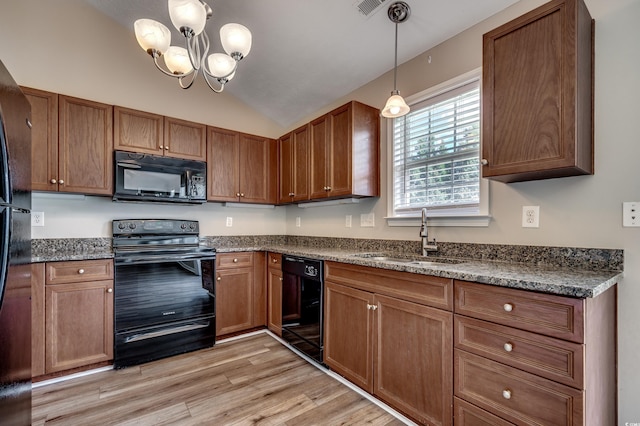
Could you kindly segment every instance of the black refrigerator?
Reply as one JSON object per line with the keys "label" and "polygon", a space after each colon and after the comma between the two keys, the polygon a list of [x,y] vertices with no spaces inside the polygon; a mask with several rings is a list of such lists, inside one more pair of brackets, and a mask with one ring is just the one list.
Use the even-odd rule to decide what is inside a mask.
{"label": "black refrigerator", "polygon": [[30,121],[31,107],[27,99],[0,60],[0,334],[0,425],[27,425],[31,423],[31,237],[30,219],[31,199],[31,125]]}

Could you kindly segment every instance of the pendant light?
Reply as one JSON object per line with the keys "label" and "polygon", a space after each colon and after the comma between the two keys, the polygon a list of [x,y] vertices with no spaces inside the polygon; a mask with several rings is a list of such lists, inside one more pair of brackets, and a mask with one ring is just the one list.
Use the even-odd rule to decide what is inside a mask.
{"label": "pendant light", "polygon": [[395,23],[395,48],[394,71],[394,89],[381,112],[381,116],[388,118],[394,118],[406,115],[410,111],[410,107],[406,103],[397,89],[397,63],[398,41],[398,24],[404,22],[409,18],[410,12],[410,7],[405,1],[399,1],[390,5],[388,11],[388,16],[391,21]]}

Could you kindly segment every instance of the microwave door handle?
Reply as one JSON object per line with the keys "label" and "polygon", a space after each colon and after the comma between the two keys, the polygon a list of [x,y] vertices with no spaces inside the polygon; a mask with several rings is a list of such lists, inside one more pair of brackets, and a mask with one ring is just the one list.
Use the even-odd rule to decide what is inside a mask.
{"label": "microwave door handle", "polygon": [[120,167],[134,169],[138,169],[142,168],[142,166],[138,164],[129,163],[123,162],[119,162],[116,164]]}

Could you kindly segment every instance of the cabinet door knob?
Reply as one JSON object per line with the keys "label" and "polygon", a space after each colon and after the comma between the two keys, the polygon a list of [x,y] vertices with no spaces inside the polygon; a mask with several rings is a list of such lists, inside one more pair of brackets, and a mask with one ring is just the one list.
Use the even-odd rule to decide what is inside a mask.
{"label": "cabinet door knob", "polygon": [[506,389],[502,391],[502,394],[503,398],[508,400],[511,399],[512,393],[510,390]]}
{"label": "cabinet door knob", "polygon": [[281,277],[278,278],[280,279],[278,280],[283,281],[283,278]]}
{"label": "cabinet door knob", "polygon": [[219,275],[217,278],[217,281],[220,281],[221,279],[221,278]]}
{"label": "cabinet door knob", "polygon": [[238,258],[234,258],[233,261],[235,263],[239,262],[238,261]]}
{"label": "cabinet door knob", "polygon": [[278,262],[277,258],[273,258],[272,261],[273,263],[277,263]]}
{"label": "cabinet door knob", "polygon": [[163,150],[165,148],[163,147],[165,146],[161,145],[160,144],[159,149]]}
{"label": "cabinet door knob", "polygon": [[505,352],[511,352],[513,349],[513,344],[509,342],[508,342],[503,345]]}
{"label": "cabinet door knob", "polygon": [[240,193],[240,197],[245,197],[245,194],[244,193]]}
{"label": "cabinet door knob", "polygon": [[332,190],[331,186],[328,186],[327,189],[327,191],[331,191]]}
{"label": "cabinet door knob", "polygon": [[62,184],[60,185],[64,184],[64,180],[60,179],[59,182],[59,184]]}
{"label": "cabinet door knob", "polygon": [[112,288],[108,288],[107,291],[107,293],[112,293],[113,291],[113,289]]}
{"label": "cabinet door knob", "polygon": [[288,195],[292,197],[296,194],[292,193],[294,192],[290,192]]}
{"label": "cabinet door knob", "polygon": [[481,162],[481,164],[486,166],[486,165],[490,164],[489,163],[487,159],[482,159]]}
{"label": "cabinet door knob", "polygon": [[236,194],[236,197],[240,197],[240,193],[238,191]]}
{"label": "cabinet door knob", "polygon": [[79,269],[78,272],[78,274],[84,274],[85,272],[85,270],[83,269]]}
{"label": "cabinet door knob", "polygon": [[57,182],[57,180],[55,179],[51,179],[50,182],[52,184],[56,184]]}
{"label": "cabinet door knob", "polygon": [[510,303],[505,303],[503,306],[504,311],[507,312],[511,312],[513,309],[513,305]]}
{"label": "cabinet door knob", "polygon": [[167,145],[166,144],[164,148],[167,152],[169,150],[169,146]]}

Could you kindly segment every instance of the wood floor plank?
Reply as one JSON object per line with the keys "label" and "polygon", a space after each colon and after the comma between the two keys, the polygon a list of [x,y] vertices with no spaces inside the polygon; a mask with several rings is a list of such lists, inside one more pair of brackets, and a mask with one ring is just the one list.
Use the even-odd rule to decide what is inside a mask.
{"label": "wood floor plank", "polygon": [[86,425],[284,425],[351,424],[390,425],[403,424],[384,410],[297,356],[265,332],[254,336],[217,344],[212,348],[123,369],[108,371],[36,388],[33,393],[33,424],[51,426],[59,424],[67,426]]}

